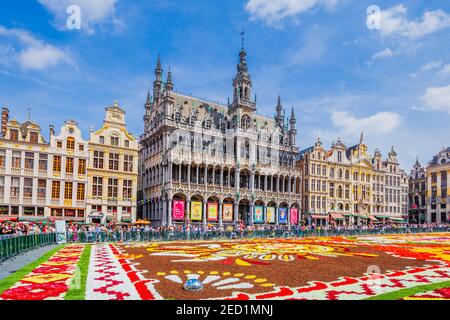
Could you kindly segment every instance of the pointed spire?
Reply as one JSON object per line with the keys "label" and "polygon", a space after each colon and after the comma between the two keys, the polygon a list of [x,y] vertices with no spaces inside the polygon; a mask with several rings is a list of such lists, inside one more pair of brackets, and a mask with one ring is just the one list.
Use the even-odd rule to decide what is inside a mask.
{"label": "pointed spire", "polygon": [[290,122],[291,124],[295,124],[296,122],[295,114],[294,109],[294,108],[292,105],[291,111]]}
{"label": "pointed spire", "polygon": [[150,108],[151,104],[151,93],[149,89],[147,93],[145,107],[148,108]]}
{"label": "pointed spire", "polygon": [[162,69],[161,58],[159,54],[157,60],[157,65],[155,71],[156,82],[157,81],[162,81]]}
{"label": "pointed spire", "polygon": [[416,165],[420,165],[419,158],[417,154],[416,159]]}
{"label": "pointed spire", "polygon": [[364,132],[361,132],[360,139],[360,144],[363,144],[364,142]]}
{"label": "pointed spire", "polygon": [[167,83],[166,81],[165,89],[169,91],[172,91],[174,87],[173,83],[172,76],[171,68],[169,67],[167,78]]}

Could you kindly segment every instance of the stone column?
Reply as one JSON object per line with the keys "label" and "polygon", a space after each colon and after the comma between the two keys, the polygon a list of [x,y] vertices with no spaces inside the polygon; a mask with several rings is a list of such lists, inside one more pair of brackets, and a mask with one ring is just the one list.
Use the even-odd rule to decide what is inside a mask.
{"label": "stone column", "polygon": [[172,223],[172,204],[173,206],[172,200],[166,200],[165,203],[167,210],[162,209],[164,210],[163,215],[167,211],[167,225],[171,225]]}
{"label": "stone column", "polygon": [[207,222],[207,200],[204,199],[203,202],[203,210],[202,215],[203,225],[206,226]]}
{"label": "stone column", "polygon": [[228,172],[228,188],[232,187],[231,186],[231,169],[229,169]]}
{"label": "stone column", "polygon": [[236,190],[239,191],[240,187],[240,170],[236,169],[235,174],[235,180]]}
{"label": "stone column", "polygon": [[239,205],[237,200],[235,200],[233,214],[233,224],[235,225],[237,224],[238,216],[239,212],[238,211]]}
{"label": "stone column", "polygon": [[182,164],[180,164],[178,168],[179,168],[178,177],[179,182],[181,182],[182,172]]}
{"label": "stone column", "polygon": [[279,217],[278,212],[279,208],[278,203],[275,207],[275,222],[278,227],[279,224]]}
{"label": "stone column", "polygon": [[197,165],[196,168],[196,184],[199,184],[199,165]]}
{"label": "stone column", "polygon": [[186,200],[185,215],[185,221],[190,220],[190,200],[188,199]]}
{"label": "stone column", "polygon": [[224,172],[223,167],[221,167],[220,176],[220,185],[222,189],[223,187],[223,170]]}
{"label": "stone column", "polygon": [[249,220],[249,225],[253,226],[254,224],[254,218],[253,220],[254,212],[254,205],[252,202],[250,205]]}
{"label": "stone column", "polygon": [[204,176],[204,183],[206,187],[208,182],[207,180],[209,179],[207,179],[208,177],[208,167],[205,163]]}
{"label": "stone column", "polygon": [[251,172],[250,173],[250,186],[249,190],[250,189],[253,194],[254,190],[255,175],[253,171]]}
{"label": "stone column", "polygon": [[191,164],[189,164],[188,167],[187,172],[187,176],[188,184],[190,187],[191,181]]}
{"label": "stone column", "polygon": [[219,226],[222,226],[223,224],[222,209],[223,211],[223,204],[222,200],[219,200],[219,205],[218,203],[219,208],[218,209],[218,213],[219,217],[218,218]]}
{"label": "stone column", "polygon": [[268,191],[268,175],[265,175],[264,186],[264,191]]}

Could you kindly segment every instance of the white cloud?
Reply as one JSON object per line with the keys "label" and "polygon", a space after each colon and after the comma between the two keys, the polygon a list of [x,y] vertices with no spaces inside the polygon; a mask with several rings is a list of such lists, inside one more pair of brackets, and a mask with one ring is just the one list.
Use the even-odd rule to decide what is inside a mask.
{"label": "white cloud", "polygon": [[444,65],[442,69],[437,72],[438,77],[439,76],[443,76],[444,77],[450,75],[450,64],[445,64],[447,65]]}
{"label": "white cloud", "polygon": [[372,56],[372,60],[378,59],[389,58],[393,56],[393,54],[390,48],[387,48],[377,53]]}
{"label": "white cloud", "polygon": [[432,61],[422,66],[417,72],[413,73],[410,74],[411,77],[415,78],[421,73],[435,69],[437,69],[441,67],[442,65],[442,61]]}
{"label": "white cloud", "polygon": [[10,65],[16,62],[24,69],[31,70],[42,70],[57,65],[62,62],[71,63],[72,61],[69,55],[64,51],[43,41],[38,39],[28,32],[20,29],[10,29],[0,26],[0,37],[7,38],[10,43],[8,47],[8,60],[4,61],[4,64]]}
{"label": "white cloud", "polygon": [[445,111],[450,113],[450,85],[445,87],[431,87],[427,88],[425,94],[422,98],[424,100],[427,110],[436,111]]}
{"label": "white cloud", "polygon": [[246,11],[250,13],[252,19],[259,19],[264,21],[268,24],[271,25],[287,17],[294,16],[307,11],[316,7],[324,7],[327,9],[331,9],[344,0],[248,0],[246,7]]}
{"label": "white cloud", "polygon": [[446,28],[450,27],[450,15],[441,10],[429,11],[425,11],[423,15],[420,19],[415,21],[409,20],[406,15],[407,13],[407,8],[403,5],[398,5],[381,11],[381,27],[380,31],[383,36],[402,36],[412,38],[419,38]]}
{"label": "white cloud", "polygon": [[118,0],[38,0],[40,4],[44,6],[55,17],[58,29],[66,29],[66,21],[69,16],[66,11],[69,6],[76,5],[80,7],[81,11],[81,29],[89,33],[94,33],[93,26],[102,23],[109,21],[114,23],[119,22],[114,18],[115,6]]}
{"label": "white cloud", "polygon": [[331,119],[333,124],[341,129],[345,135],[351,135],[357,134],[363,131],[373,135],[385,134],[393,131],[400,125],[401,119],[398,114],[391,112],[380,112],[364,118],[358,118],[345,111],[335,111],[331,113]]}

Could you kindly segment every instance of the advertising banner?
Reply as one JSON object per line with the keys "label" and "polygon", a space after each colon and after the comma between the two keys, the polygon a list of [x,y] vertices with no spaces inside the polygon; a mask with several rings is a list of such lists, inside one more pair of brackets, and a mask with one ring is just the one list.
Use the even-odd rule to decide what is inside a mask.
{"label": "advertising banner", "polygon": [[233,221],[233,204],[223,204],[223,221],[229,222]]}
{"label": "advertising banner", "polygon": [[291,207],[290,214],[290,223],[296,225],[294,224],[298,224],[298,208],[293,207],[292,209]]}
{"label": "advertising banner", "polygon": [[274,223],[276,222],[275,215],[276,208],[274,207],[269,207],[267,208],[266,221],[268,223]]}
{"label": "advertising banner", "polygon": [[184,200],[174,200],[173,202],[172,215],[172,219],[175,220],[184,220],[185,210]]}
{"label": "advertising banner", "polygon": [[263,211],[263,206],[255,206],[254,211],[254,223],[262,223],[264,222]]}
{"label": "advertising banner", "polygon": [[210,221],[218,221],[218,203],[208,203],[207,206],[207,220]]}
{"label": "advertising banner", "polygon": [[67,243],[66,228],[66,222],[63,220],[56,220],[55,223],[56,238],[57,244],[62,244]]}
{"label": "advertising banner", "polygon": [[202,219],[202,202],[191,201],[191,221],[201,221]]}
{"label": "advertising banner", "polygon": [[279,208],[279,223],[282,224],[286,224],[287,222],[287,208]]}

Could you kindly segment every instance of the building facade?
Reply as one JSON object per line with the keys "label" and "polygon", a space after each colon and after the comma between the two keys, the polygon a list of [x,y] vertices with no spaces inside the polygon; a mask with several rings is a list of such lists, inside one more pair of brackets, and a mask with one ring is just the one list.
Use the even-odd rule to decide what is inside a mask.
{"label": "building facade", "polygon": [[240,53],[236,76],[233,80],[233,100],[225,105],[175,92],[171,71],[167,76],[167,81],[163,84],[161,63],[158,57],[152,98],[149,93],[145,104],[144,131],[140,140],[139,179],[139,211],[141,216],[150,220],[156,225],[167,225],[187,223],[224,225],[241,223],[250,224],[295,224],[299,223],[301,175],[295,163],[298,153],[296,142],[296,121],[293,108],[289,119],[285,119],[285,111],[278,97],[275,119],[257,115],[256,97],[252,99],[252,83],[247,64],[247,54],[243,48]]}
{"label": "building facade", "polygon": [[396,152],[392,149],[389,153],[387,159],[383,162],[381,153],[377,148],[373,156],[369,154],[367,146],[364,142],[364,137],[361,133],[360,143],[348,148],[340,139],[328,149],[324,148],[319,138],[314,146],[301,151],[298,164],[303,176],[302,191],[303,202],[302,212],[308,224],[323,225],[353,225],[366,224],[370,222],[385,222],[389,220],[396,222],[403,222],[403,218],[407,213],[407,197],[405,197],[407,186],[402,179],[402,172],[399,168]]}
{"label": "building facade", "polygon": [[50,127],[50,154],[51,184],[48,189],[51,190],[49,207],[51,211],[51,217],[84,222],[86,211],[87,168],[88,154],[88,141],[84,140],[76,122],[72,120],[68,120],[61,128],[59,134],[55,132],[53,126]]}
{"label": "building facade", "polygon": [[80,129],[74,121],[68,121],[61,127],[59,135],[55,134],[54,127],[50,125],[50,142],[46,141],[42,135],[40,126],[31,120],[21,123],[14,119],[9,120],[9,110],[3,107],[2,114],[2,134],[0,140],[0,197],[2,201],[0,214],[3,218],[24,219],[32,220],[53,217],[57,219],[62,219],[84,221],[85,215],[85,202],[87,177],[86,173],[87,151],[87,141],[83,140]]}
{"label": "building facade", "polygon": [[408,221],[411,223],[426,223],[427,199],[427,181],[426,172],[425,168],[421,165],[418,159],[417,159],[410,173],[409,178],[409,186],[408,195],[409,201],[408,210]]}
{"label": "building facade", "polygon": [[136,201],[138,173],[138,140],[127,129],[125,118],[125,111],[120,108],[117,102],[112,107],[105,108],[106,114],[102,127],[96,131],[91,130],[89,140],[89,160],[87,169],[88,175],[88,192],[86,204],[88,221],[97,223],[116,222],[134,222],[136,218]]}
{"label": "building facade", "polygon": [[427,210],[426,219],[427,223],[442,223],[450,221],[450,184],[448,178],[450,174],[450,147],[441,151],[436,155],[433,158],[429,163],[426,169],[427,193]]}

